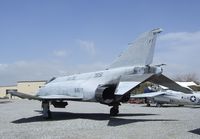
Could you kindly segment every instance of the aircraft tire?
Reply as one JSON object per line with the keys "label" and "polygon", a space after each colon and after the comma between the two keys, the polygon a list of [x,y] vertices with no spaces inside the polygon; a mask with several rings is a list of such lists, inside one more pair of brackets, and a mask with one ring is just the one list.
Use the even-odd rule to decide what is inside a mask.
{"label": "aircraft tire", "polygon": [[150,103],[147,103],[146,106],[149,107],[150,107]]}
{"label": "aircraft tire", "polygon": [[110,116],[115,116],[119,113],[119,109],[114,107],[113,106],[110,110]]}
{"label": "aircraft tire", "polygon": [[52,114],[50,110],[48,110],[48,119],[51,119],[52,118]]}
{"label": "aircraft tire", "polygon": [[156,103],[156,107],[162,107],[162,104],[158,103]]}
{"label": "aircraft tire", "polygon": [[183,107],[185,105],[179,104],[178,107]]}

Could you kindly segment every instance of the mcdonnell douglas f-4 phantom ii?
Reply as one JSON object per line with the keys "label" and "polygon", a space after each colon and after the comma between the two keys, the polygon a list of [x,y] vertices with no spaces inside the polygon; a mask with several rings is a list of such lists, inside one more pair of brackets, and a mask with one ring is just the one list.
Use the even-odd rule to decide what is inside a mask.
{"label": "mcdonnell douglas f-4 phantom ii", "polygon": [[19,92],[10,92],[10,94],[18,97],[23,98],[38,100],[42,102],[43,113],[43,117],[47,118],[51,118],[51,113],[49,107],[50,104],[57,108],[63,108],[67,105],[69,100],[74,101],[83,101],[98,102],[106,105],[111,106],[110,113],[111,116],[116,116],[119,112],[119,106],[121,102],[126,102],[129,100],[131,91],[132,91],[141,83],[148,81],[168,87],[170,89],[185,92],[191,91],[180,86],[173,81],[163,75],[162,76],[163,68],[159,65],[156,66],[150,65],[153,60],[154,51],[156,40],[157,35],[163,31],[159,28],[146,32],[137,38],[134,42],[130,44],[129,48],[125,51],[105,70],[94,72],[79,74],[68,76],[58,77],[51,80],[42,88],[37,92],[35,96],[30,95]]}

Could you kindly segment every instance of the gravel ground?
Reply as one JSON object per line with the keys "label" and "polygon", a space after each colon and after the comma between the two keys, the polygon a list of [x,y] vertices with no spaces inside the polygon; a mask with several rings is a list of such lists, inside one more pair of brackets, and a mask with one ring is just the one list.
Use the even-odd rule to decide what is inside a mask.
{"label": "gravel ground", "polygon": [[58,109],[51,107],[53,119],[49,120],[44,120],[41,116],[41,105],[39,101],[21,100],[0,100],[0,139],[10,139],[14,138],[21,139],[28,138],[33,139],[38,138],[63,139],[67,138],[74,139],[80,138],[91,139],[127,139],[125,138],[150,139],[199,139],[200,137],[200,107],[174,107],[170,106],[161,108],[152,107],[148,108],[143,105],[124,104],[120,106],[120,114],[116,117],[109,117],[109,107],[98,103],[78,102],[69,102],[69,105],[64,109]]}

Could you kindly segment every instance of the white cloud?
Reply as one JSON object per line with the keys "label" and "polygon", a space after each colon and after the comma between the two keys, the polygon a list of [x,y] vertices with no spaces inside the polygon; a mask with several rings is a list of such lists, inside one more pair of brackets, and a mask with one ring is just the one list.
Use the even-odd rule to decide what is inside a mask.
{"label": "white cloud", "polygon": [[48,80],[54,77],[62,76],[72,74],[88,72],[98,70],[104,69],[106,64],[100,63],[91,64],[89,65],[79,64],[72,66],[61,62],[49,61],[46,62],[42,61],[16,61],[18,62],[7,64],[0,64],[0,86],[3,85],[11,85],[16,84],[17,81],[28,80]]}
{"label": "white cloud", "polygon": [[76,66],[76,73],[80,73],[91,72],[100,70],[104,70],[107,66],[107,64],[99,62],[95,62],[97,63],[85,64],[80,64]]}
{"label": "white cloud", "polygon": [[53,77],[54,76],[58,76],[60,75],[59,70],[63,70],[65,68],[61,65],[56,63],[49,62],[45,62],[27,61],[17,61],[17,62],[9,64],[0,64],[3,65],[7,65],[5,66],[0,66],[0,85],[5,85],[16,84],[17,81],[24,80],[47,80]]}
{"label": "white cloud", "polygon": [[182,32],[170,33],[162,35],[159,37],[158,42],[156,47],[155,62],[153,63],[166,63],[167,65],[168,66],[164,67],[164,72],[172,76],[176,76],[177,74],[181,74],[196,73],[199,77],[200,80],[200,60],[199,62],[200,56],[200,31],[196,32]]}
{"label": "white cloud", "polygon": [[94,56],[96,52],[95,45],[93,41],[89,41],[80,40],[76,41],[79,43],[81,49],[82,49],[88,53],[89,54],[93,56]]}
{"label": "white cloud", "polygon": [[191,42],[198,41],[200,35],[200,31],[196,32],[183,32],[169,33],[162,36],[160,38],[161,41],[175,41],[177,40],[183,42],[189,42],[187,41]]}
{"label": "white cloud", "polygon": [[5,69],[9,66],[6,64],[0,64],[0,71],[6,70]]}
{"label": "white cloud", "polygon": [[67,55],[67,51],[65,50],[57,50],[53,51],[54,56],[61,57],[65,57]]}
{"label": "white cloud", "polygon": [[[192,32],[194,33],[186,32],[180,32],[176,33],[170,33],[159,36],[158,41],[156,45],[156,50],[154,62],[155,64],[159,64],[164,63],[168,65],[164,67],[164,74],[169,74],[167,75],[173,76],[181,74],[194,73],[199,76],[198,78],[200,79],[200,37],[200,32]],[[107,64],[105,63],[97,62],[89,64],[80,64],[71,65],[66,63],[66,61],[24,61],[19,61],[12,63],[4,63],[0,64],[0,85],[5,85],[16,84],[17,81],[24,80],[47,80],[55,76],[60,76],[77,73],[81,73],[99,70],[105,69]],[[91,55],[95,55],[95,44],[91,41],[83,41],[79,40],[80,47],[84,50]],[[68,51],[55,51],[58,55],[56,56],[64,56],[68,55]]]}

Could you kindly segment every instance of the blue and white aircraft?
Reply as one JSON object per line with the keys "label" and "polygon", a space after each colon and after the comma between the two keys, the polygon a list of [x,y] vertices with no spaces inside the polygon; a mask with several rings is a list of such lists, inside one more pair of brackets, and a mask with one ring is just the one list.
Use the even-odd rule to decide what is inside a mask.
{"label": "blue and white aircraft", "polygon": [[51,118],[51,113],[49,107],[51,103],[54,107],[63,108],[67,105],[69,100],[74,101],[83,101],[98,102],[112,107],[110,110],[110,115],[113,116],[117,115],[119,112],[119,106],[121,102],[126,102],[129,100],[131,91],[132,91],[141,83],[148,81],[155,83],[160,84],[167,87],[171,89],[188,93],[191,91],[182,87],[163,75],[162,76],[163,69],[158,65],[151,65],[153,60],[154,51],[156,40],[157,35],[163,31],[159,28],[149,31],[144,33],[140,36],[129,46],[127,50],[122,53],[106,70],[81,74],[77,74],[69,76],[59,77],[55,78],[51,80],[33,96],[19,92],[10,92],[10,94],[17,96],[21,98],[33,99],[38,100],[42,102],[43,113],[43,117],[47,118]]}
{"label": "blue and white aircraft", "polygon": [[145,103],[149,106],[152,104],[156,104],[157,107],[160,107],[164,105],[162,104],[175,104],[179,106],[188,105],[200,105],[200,93],[197,93],[193,92],[193,94],[191,89],[191,93],[185,93],[177,91],[169,90],[159,90],[161,91],[147,93],[139,94],[131,96],[131,98],[141,99],[145,99]]}

